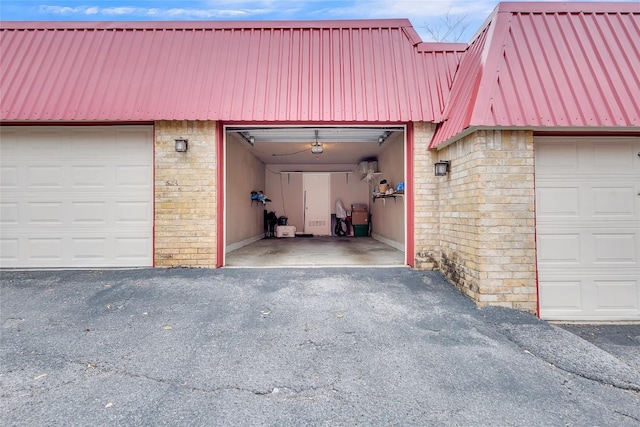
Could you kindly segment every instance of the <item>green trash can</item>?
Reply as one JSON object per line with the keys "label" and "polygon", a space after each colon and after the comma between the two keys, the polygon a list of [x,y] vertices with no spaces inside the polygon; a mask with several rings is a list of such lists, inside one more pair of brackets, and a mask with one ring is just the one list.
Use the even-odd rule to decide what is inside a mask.
{"label": "green trash can", "polygon": [[367,237],[369,232],[369,226],[368,224],[365,224],[361,225],[353,225],[354,229],[354,237]]}

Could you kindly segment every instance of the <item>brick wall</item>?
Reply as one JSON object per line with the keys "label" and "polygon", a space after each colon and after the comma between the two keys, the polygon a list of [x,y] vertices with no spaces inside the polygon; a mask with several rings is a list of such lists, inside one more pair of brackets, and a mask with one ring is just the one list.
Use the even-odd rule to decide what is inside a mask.
{"label": "brick wall", "polygon": [[[431,123],[415,123],[414,128],[414,195],[415,267],[419,269],[439,269],[458,287],[480,305],[500,305],[534,312],[536,308],[533,135],[524,131],[478,131],[440,150],[427,150],[435,129]],[[162,121],[155,124],[155,266],[191,266],[216,267],[216,164],[215,122],[192,122]],[[433,164],[438,160],[451,160],[451,173],[445,177],[434,177]],[[188,138],[189,148],[188,153],[176,153],[173,146],[175,138]]]}
{"label": "brick wall", "polygon": [[451,170],[447,176],[438,177],[439,183],[438,188],[439,200],[441,252],[440,257],[440,270],[467,295],[477,301],[480,290],[480,267],[478,258],[481,254],[480,219],[480,203],[483,185],[481,175],[482,158],[484,154],[480,148],[476,146],[478,138],[469,136],[435,153],[438,160],[451,160]]}
{"label": "brick wall", "polygon": [[435,131],[435,125],[428,123],[414,123],[414,130],[414,225],[415,269],[433,270],[438,268],[438,262],[440,258],[439,233],[439,208],[438,179],[434,176],[433,167],[437,153],[427,149]]}
{"label": "brick wall", "polygon": [[451,172],[448,177],[442,177],[438,190],[440,218],[440,241],[441,249],[440,270],[465,293],[475,300],[479,305],[499,305],[534,312],[536,308],[536,276],[535,237],[533,136],[531,132],[521,131],[478,131],[435,153],[441,159],[451,160]]}
{"label": "brick wall", "polygon": [[[160,121],[155,123],[155,249],[154,259],[156,266],[166,266],[215,267],[216,257],[216,159],[215,122],[173,121]],[[175,152],[174,140],[178,138],[188,138],[188,151],[184,153]]]}

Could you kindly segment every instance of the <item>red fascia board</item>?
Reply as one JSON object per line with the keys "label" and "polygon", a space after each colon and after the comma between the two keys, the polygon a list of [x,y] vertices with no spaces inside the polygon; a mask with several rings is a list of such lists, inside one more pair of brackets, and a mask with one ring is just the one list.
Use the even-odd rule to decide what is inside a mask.
{"label": "red fascia board", "polygon": [[225,215],[226,208],[225,204],[226,174],[226,165],[225,161],[226,153],[226,146],[224,126],[221,122],[217,122],[215,131],[216,139],[216,160],[217,164],[216,179],[217,188],[216,195],[217,196],[216,203],[216,253],[215,266],[218,268],[225,266],[225,236],[224,232],[227,219]]}
{"label": "red fascia board", "polygon": [[469,126],[448,138],[443,140],[439,140],[437,131],[432,141],[429,146],[429,150],[434,149],[441,149],[462,138],[476,131],[533,131],[534,136],[581,136],[585,137],[590,136],[640,136],[640,128],[636,127],[612,127],[608,128],[600,127],[555,127],[551,128],[524,126]]}
{"label": "red fascia board", "polygon": [[228,121],[220,121],[224,127],[240,127],[244,126],[249,127],[319,127],[343,127],[347,126],[360,127],[383,127],[387,126],[391,127],[400,126],[408,126],[411,122],[385,121],[243,121],[232,120]]}
{"label": "red fascia board", "polygon": [[640,130],[634,129],[626,130],[625,128],[621,129],[601,130],[578,130],[569,128],[564,130],[534,130],[534,136],[580,136],[584,137],[605,136],[640,136]]}
{"label": "red fascia board", "polygon": [[407,32],[406,28],[412,28],[410,21],[406,19],[356,19],[352,20],[314,20],[306,21],[302,20],[290,21],[0,21],[0,29],[39,30],[49,29],[53,30],[58,29],[62,30],[67,29],[124,30],[147,29],[261,29],[318,29],[347,28],[403,28]]}
{"label": "red fascia board", "polygon": [[124,125],[154,125],[156,121],[152,120],[130,120],[132,121],[123,120],[107,121],[101,120],[91,121],[85,120],[71,121],[67,120],[55,121],[48,120],[16,121],[0,120],[0,126],[88,126],[101,126]]}

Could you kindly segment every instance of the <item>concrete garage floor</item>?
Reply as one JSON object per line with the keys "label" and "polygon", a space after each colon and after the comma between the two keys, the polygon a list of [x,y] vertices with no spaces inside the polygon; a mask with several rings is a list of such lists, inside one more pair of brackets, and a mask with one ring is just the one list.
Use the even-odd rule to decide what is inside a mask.
{"label": "concrete garage floor", "polygon": [[370,237],[328,237],[304,237],[269,239],[263,239],[231,252],[226,255],[226,266],[231,267],[319,267],[342,266],[405,266],[405,257],[403,252],[376,240]]}

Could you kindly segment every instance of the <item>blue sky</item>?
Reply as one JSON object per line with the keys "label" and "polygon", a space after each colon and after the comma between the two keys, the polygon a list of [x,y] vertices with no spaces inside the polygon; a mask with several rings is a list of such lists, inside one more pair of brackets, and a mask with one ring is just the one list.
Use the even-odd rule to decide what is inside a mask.
{"label": "blue sky", "polygon": [[461,18],[468,26],[458,41],[468,41],[489,15],[498,2],[491,0],[291,0],[185,0],[179,1],[167,0],[0,0],[0,20],[62,20],[81,21],[85,20],[112,21],[165,20],[305,20],[330,19],[409,18],[413,25],[424,41],[432,40],[425,27],[443,30],[442,19],[448,14],[453,19]]}

